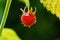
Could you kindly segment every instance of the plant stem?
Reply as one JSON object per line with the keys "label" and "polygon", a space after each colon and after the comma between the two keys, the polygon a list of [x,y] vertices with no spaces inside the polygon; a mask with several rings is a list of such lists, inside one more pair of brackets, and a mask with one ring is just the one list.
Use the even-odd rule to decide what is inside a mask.
{"label": "plant stem", "polygon": [[25,0],[25,3],[28,9],[28,13],[29,12],[30,2],[29,0]]}
{"label": "plant stem", "polygon": [[28,13],[29,11],[29,5],[28,7]]}
{"label": "plant stem", "polygon": [[24,2],[28,9],[29,12],[30,2],[29,0],[28,0],[20,0]]}
{"label": "plant stem", "polygon": [[8,14],[9,10],[12,0],[7,0],[4,12],[3,16],[0,27],[0,36],[1,34],[1,33],[5,25]]}
{"label": "plant stem", "polygon": [[28,8],[28,12],[29,12],[30,2],[29,0],[19,0],[23,2],[24,2],[27,8]]}

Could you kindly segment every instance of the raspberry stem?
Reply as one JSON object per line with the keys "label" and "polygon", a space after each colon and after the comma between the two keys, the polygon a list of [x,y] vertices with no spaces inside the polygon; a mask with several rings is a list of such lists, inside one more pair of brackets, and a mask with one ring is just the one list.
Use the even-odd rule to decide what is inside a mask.
{"label": "raspberry stem", "polygon": [[25,3],[26,7],[28,8],[28,12],[29,12],[30,2],[29,0],[20,0]]}
{"label": "raspberry stem", "polygon": [[29,0],[24,0],[25,2],[26,7],[27,5],[28,11],[29,13],[30,2]]}

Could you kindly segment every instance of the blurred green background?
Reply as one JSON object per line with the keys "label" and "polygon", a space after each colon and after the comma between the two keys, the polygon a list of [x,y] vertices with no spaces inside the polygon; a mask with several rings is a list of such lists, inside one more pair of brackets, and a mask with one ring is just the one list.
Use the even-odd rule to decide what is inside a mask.
{"label": "blurred green background", "polygon": [[[9,11],[8,18],[7,18],[6,24],[5,24],[5,28],[11,28],[14,29],[17,34],[22,40],[57,40],[60,39],[60,22],[59,19],[55,15],[52,15],[51,12],[46,10],[46,8],[43,6],[43,4],[41,4],[39,0],[30,0],[30,4],[31,6],[30,7],[33,7],[33,10],[35,6],[37,8],[36,17],[37,17],[37,21],[36,24],[34,24],[33,26],[31,26],[31,28],[26,28],[26,27],[24,27],[24,25],[21,23],[21,20],[20,18],[22,13],[21,11],[20,8],[23,8],[23,10],[26,5],[24,3],[17,0],[12,0],[12,3]],[[1,2],[0,3],[1,4],[0,6],[0,9],[1,9],[0,11],[0,17],[1,17],[0,20],[1,20],[3,14],[2,13],[3,13],[3,11],[1,11],[1,10],[4,10],[5,5],[3,7],[1,7],[1,5],[3,5],[3,3],[1,4]],[[6,1],[4,0],[4,5]],[[2,9],[1,9],[2,8]],[[19,16],[20,15],[20,16]]]}

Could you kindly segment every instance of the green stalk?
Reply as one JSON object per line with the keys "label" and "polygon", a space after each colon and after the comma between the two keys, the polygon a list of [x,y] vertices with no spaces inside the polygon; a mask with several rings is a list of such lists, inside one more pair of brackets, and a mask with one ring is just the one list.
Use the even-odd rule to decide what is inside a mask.
{"label": "green stalk", "polygon": [[29,12],[30,2],[29,0],[24,0],[25,3],[28,9]]}
{"label": "green stalk", "polygon": [[28,9],[29,12],[30,2],[29,0],[28,0],[19,0],[23,2],[24,2]]}
{"label": "green stalk", "polygon": [[12,0],[7,0],[4,12],[3,16],[0,27],[0,36],[1,34],[1,33],[5,25],[8,14],[9,10]]}

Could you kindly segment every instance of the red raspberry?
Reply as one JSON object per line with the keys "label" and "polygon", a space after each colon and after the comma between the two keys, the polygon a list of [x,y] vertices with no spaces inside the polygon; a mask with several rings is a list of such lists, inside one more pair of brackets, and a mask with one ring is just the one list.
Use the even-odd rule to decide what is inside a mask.
{"label": "red raspberry", "polygon": [[22,25],[23,23],[25,27],[26,26],[30,28],[35,22],[36,24],[36,17],[35,13],[36,13],[36,7],[34,12],[32,12],[32,8],[28,11],[30,12],[25,12],[26,6],[23,11],[23,9],[21,9],[22,13],[21,17]]}

